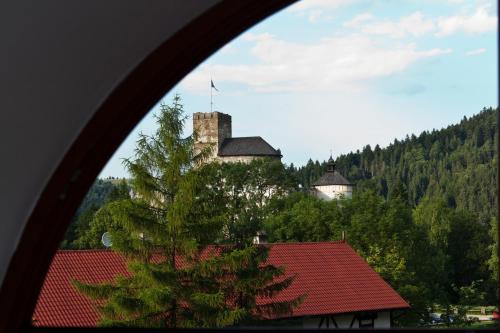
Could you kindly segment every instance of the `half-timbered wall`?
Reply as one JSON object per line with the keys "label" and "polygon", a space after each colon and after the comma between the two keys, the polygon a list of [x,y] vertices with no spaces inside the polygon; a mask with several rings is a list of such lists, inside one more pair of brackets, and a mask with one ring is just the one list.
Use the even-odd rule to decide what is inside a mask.
{"label": "half-timbered wall", "polygon": [[360,314],[347,314],[333,315],[321,317],[316,317],[304,318],[303,323],[303,328],[309,328],[313,329],[322,328],[327,329],[340,328],[344,329],[349,328],[390,328],[391,326],[390,311],[383,311],[379,312],[376,312]]}

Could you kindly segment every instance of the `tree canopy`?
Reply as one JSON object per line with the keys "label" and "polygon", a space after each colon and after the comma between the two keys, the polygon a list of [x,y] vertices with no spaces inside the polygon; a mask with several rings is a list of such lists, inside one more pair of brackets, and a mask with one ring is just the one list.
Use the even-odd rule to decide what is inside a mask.
{"label": "tree canopy", "polygon": [[[104,219],[110,219],[107,225],[111,234],[112,248],[127,258],[129,275],[116,277],[114,281],[99,286],[74,281],[75,286],[85,294],[102,302],[98,309],[102,316],[101,325],[111,326],[158,327],[222,327],[262,318],[271,314],[288,313],[301,301],[301,297],[285,302],[274,302],[272,297],[288,287],[294,277],[282,278],[285,269],[267,264],[268,248],[251,244],[237,243],[217,246],[213,244],[223,236],[228,219],[234,221],[245,213],[234,206],[229,211],[216,204],[219,199],[220,191],[214,191],[204,166],[199,162],[204,160],[208,152],[204,151],[197,155],[193,153],[193,136],[183,137],[184,114],[180,98],[176,95],[171,106],[162,104],[160,113],[157,117],[158,129],[153,136],[140,135],[134,157],[124,162],[131,176],[129,183],[133,193],[130,198],[122,198],[105,205]],[[260,296],[264,301],[258,302]]]}

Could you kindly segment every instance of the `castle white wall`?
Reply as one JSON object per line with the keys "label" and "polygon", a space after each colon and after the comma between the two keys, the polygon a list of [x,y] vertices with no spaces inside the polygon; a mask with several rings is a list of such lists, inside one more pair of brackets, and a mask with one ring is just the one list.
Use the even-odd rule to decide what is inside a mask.
{"label": "castle white wall", "polygon": [[319,198],[325,200],[331,200],[335,199],[346,198],[350,199],[352,196],[353,187],[349,185],[327,185],[323,186],[315,186],[314,194]]}
{"label": "castle white wall", "polygon": [[218,155],[217,160],[221,162],[232,163],[239,163],[237,162],[245,163],[249,163],[257,157],[251,156],[219,156]]}
{"label": "castle white wall", "polygon": [[[217,156],[217,160],[222,162],[231,163],[235,163],[239,162],[244,163],[249,163],[253,160],[258,159],[263,157],[257,156]],[[274,157],[274,158],[279,160],[281,158],[277,157]]]}

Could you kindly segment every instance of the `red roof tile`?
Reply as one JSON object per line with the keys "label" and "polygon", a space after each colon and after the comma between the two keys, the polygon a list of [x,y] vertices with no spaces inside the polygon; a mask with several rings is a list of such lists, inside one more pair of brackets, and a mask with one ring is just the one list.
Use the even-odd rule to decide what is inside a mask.
{"label": "red roof tile", "polygon": [[[408,308],[409,306],[346,242],[323,242],[319,243],[288,243],[272,244],[268,262],[274,265],[286,267],[286,275],[297,275],[291,286],[274,298],[274,300],[289,300],[303,294],[307,295],[303,303],[293,311],[293,316],[317,315],[379,310]],[[95,303],[74,289],[71,280],[76,279],[83,282],[98,283],[110,281],[118,274],[127,274],[125,261],[122,256],[109,250],[85,250],[81,251],[58,251],[53,260],[43,286],[33,317],[34,326],[95,326],[99,319]]]}

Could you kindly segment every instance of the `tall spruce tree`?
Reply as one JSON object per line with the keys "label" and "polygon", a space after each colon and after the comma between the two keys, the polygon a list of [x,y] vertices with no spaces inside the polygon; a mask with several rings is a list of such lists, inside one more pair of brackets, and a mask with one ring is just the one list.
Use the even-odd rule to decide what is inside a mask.
{"label": "tall spruce tree", "polygon": [[211,185],[204,180],[202,162],[208,151],[193,156],[194,136],[183,138],[184,116],[179,96],[175,96],[171,106],[163,105],[157,118],[158,130],[152,137],[141,134],[133,159],[126,160],[125,164],[131,176],[130,184],[134,194],[133,198],[112,202],[106,207],[113,221],[111,233],[112,249],[123,255],[127,260],[129,274],[116,277],[114,281],[105,284],[95,285],[74,281],[75,288],[98,301],[101,318],[100,325],[107,326],[159,327],[222,327],[287,313],[300,302],[301,298],[293,299],[283,302],[273,302],[273,297],[291,284],[294,277],[285,277],[283,268],[265,264],[269,251],[268,247],[248,245],[231,245],[217,246],[209,244],[221,237],[225,217],[220,206],[225,204],[213,191],[208,191]]}

